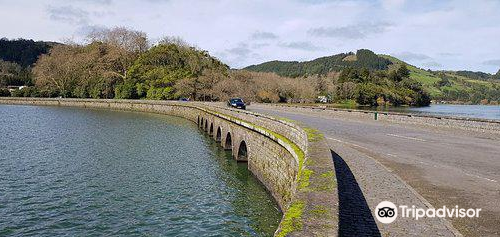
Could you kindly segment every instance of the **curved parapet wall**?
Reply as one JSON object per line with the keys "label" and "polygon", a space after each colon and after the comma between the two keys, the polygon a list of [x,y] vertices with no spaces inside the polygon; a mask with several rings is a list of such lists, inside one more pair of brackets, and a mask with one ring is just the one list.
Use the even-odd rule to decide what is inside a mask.
{"label": "curved parapet wall", "polygon": [[0,98],[0,104],[44,105],[53,106],[64,106],[111,109],[150,112],[177,116],[185,118],[196,123],[226,149],[231,150],[235,160],[247,161],[249,170],[262,182],[277,202],[284,214],[275,236],[330,236],[337,235],[338,215],[338,201],[335,176],[330,152],[320,133],[301,127],[291,122],[255,113],[222,107],[212,103],[181,102],[167,101],[70,99],[13,98]]}

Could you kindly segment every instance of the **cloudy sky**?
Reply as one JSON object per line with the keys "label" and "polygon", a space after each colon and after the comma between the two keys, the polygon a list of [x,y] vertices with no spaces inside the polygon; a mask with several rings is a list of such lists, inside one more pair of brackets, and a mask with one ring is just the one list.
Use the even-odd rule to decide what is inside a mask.
{"label": "cloudy sky", "polygon": [[63,41],[69,39],[79,41],[92,28],[122,26],[146,32],[152,40],[165,36],[180,36],[188,42],[208,51],[234,68],[238,68],[271,60],[295,60],[302,61],[363,48],[371,49],[377,53],[390,54],[422,68],[458,70],[462,69],[495,73],[500,67],[500,0],[459,0],[441,1],[421,0],[416,1],[398,0],[354,0],[350,1],[306,0],[202,0],[36,0],[0,0],[0,37],[15,38],[26,38],[38,40]]}

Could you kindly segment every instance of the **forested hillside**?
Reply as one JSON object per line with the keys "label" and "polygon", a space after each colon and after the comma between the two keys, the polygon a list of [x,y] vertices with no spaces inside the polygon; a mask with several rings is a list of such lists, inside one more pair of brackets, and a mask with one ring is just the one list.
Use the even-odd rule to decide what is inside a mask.
{"label": "forested hillside", "polygon": [[311,61],[300,62],[292,61],[293,62],[285,61],[272,61],[256,65],[249,66],[243,69],[258,72],[273,72],[281,76],[294,77],[301,77],[320,74],[325,75],[330,72],[340,71],[347,68],[366,68],[370,70],[386,70],[392,62],[390,60],[380,57],[371,51],[366,49],[360,49],[355,53],[344,53],[315,59]]}
{"label": "forested hillside", "polygon": [[[356,54],[351,53],[341,54],[326,57],[322,57],[314,60],[302,62],[294,62],[272,61],[256,65],[250,66],[244,69],[252,71],[276,73],[278,75],[301,78],[315,75],[325,77],[330,73],[341,72],[343,73],[355,71],[357,72],[366,70],[365,74],[373,74],[365,78],[384,75],[390,76],[392,72],[397,70],[404,64],[409,71],[408,77],[422,86],[424,92],[430,95],[430,98],[439,101],[450,101],[458,103],[487,104],[497,104],[500,99],[500,71],[494,75],[482,72],[462,71],[438,71],[424,70],[408,64],[394,57],[386,55],[378,55],[368,50],[358,50]],[[380,84],[377,86],[393,87],[392,91],[401,93],[403,88],[391,84],[389,79],[386,84]],[[351,75],[349,80],[356,83],[356,87],[359,91],[361,82],[356,75]],[[388,90],[382,90],[378,95],[387,98],[394,98],[395,93],[386,93]],[[407,104],[405,103],[392,103],[395,104]],[[362,88],[368,88],[365,84]],[[359,104],[363,100],[358,100]]]}
{"label": "forested hillside", "polygon": [[[32,79],[23,84],[29,86],[12,92],[13,96],[100,98],[141,99],[168,99],[189,98],[193,100],[216,101],[225,100],[231,97],[242,97],[246,100],[264,102],[313,102],[320,96],[328,97],[332,102],[350,101],[365,105],[428,105],[430,100],[419,84],[409,78],[409,73],[404,65],[392,72],[384,73],[390,64],[390,60],[378,56],[368,50],[360,50],[355,54],[350,53],[327,57],[299,65],[300,71],[289,71],[297,66],[282,69],[293,75],[302,75],[300,78],[282,76],[271,73],[258,73],[241,70],[229,70],[228,66],[211,56],[207,52],[191,46],[181,40],[168,37],[158,43],[151,45],[145,33],[123,28],[115,28],[91,33],[87,38],[87,44],[58,44],[53,46],[48,53],[41,55],[36,62],[32,71],[27,77]],[[7,71],[16,74],[22,67],[10,62],[3,64],[9,66]],[[332,73],[334,67],[343,73]]]}
{"label": "forested hillside", "polygon": [[[500,99],[500,72],[494,75],[480,72],[462,71],[433,71],[420,69],[390,56],[378,55],[367,49],[361,49],[354,53],[340,54],[304,62],[287,62],[273,61],[248,67],[244,70],[229,70],[229,67],[205,51],[189,45],[180,39],[167,37],[152,45],[144,32],[119,27],[93,32],[87,36],[86,44],[63,44],[36,42],[29,40],[0,40],[0,53],[5,60],[0,60],[0,96],[65,97],[88,98],[149,99],[166,100],[188,98],[192,100],[219,101],[234,97],[241,97],[245,100],[263,102],[311,103],[317,101],[319,97],[332,103],[376,106],[399,105],[422,106],[428,105],[432,99],[468,103],[496,104]],[[6,86],[28,86],[20,90],[8,91]]]}
{"label": "forested hillside", "polygon": [[4,61],[12,62],[17,64],[24,68],[33,65],[38,59],[40,55],[48,53],[52,46],[56,45],[56,43],[50,42],[37,41],[22,39],[9,40],[3,37],[0,41],[0,59]]}
{"label": "forested hillside", "polygon": [[448,101],[460,103],[481,104],[497,104],[500,100],[500,80],[497,79],[500,73],[495,74],[493,75],[481,72],[459,71],[438,71],[424,70],[407,64],[400,60],[390,56],[384,55],[382,56],[392,61],[393,65],[391,67],[395,68],[399,65],[406,64],[410,72],[410,78],[414,79],[422,84],[424,88],[430,95],[432,99],[439,101]]}
{"label": "forested hillside", "polygon": [[38,59],[40,55],[48,53],[51,47],[57,43],[45,42],[21,39],[10,40],[3,38],[0,41],[0,88],[6,86],[14,86],[31,85],[33,84],[31,72],[31,68]]}
{"label": "forested hillside", "polygon": [[191,94],[182,90],[175,89],[175,84],[189,80],[195,81],[199,77],[212,71],[222,74],[227,73],[228,67],[215,58],[211,57],[207,52],[195,48],[174,39],[167,38],[151,46],[145,33],[121,28],[94,32],[88,38],[89,44],[83,45],[59,45],[54,47],[49,54],[43,55],[37,62],[33,70],[36,84],[36,92],[38,96],[55,96],[89,98],[106,98],[137,99],[141,98],[154,99],[175,99],[181,96],[192,97],[199,100],[203,93],[195,91]]}

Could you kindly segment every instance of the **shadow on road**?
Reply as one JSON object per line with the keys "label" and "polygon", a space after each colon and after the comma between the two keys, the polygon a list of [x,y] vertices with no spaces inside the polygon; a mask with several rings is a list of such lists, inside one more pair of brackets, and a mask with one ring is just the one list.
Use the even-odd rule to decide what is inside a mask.
{"label": "shadow on road", "polygon": [[381,236],[371,211],[361,190],[354,176],[349,167],[342,158],[338,154],[331,150],[332,155],[335,168],[338,185],[339,205],[339,236]]}

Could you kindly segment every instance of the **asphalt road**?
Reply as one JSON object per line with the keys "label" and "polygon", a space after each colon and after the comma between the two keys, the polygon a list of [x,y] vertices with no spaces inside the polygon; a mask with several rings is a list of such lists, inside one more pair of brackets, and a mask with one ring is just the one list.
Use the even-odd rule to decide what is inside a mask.
{"label": "asphalt road", "polygon": [[[403,185],[400,189],[404,189],[404,185],[408,185],[410,191],[415,191],[422,197],[436,208],[444,206],[453,207],[457,205],[461,208],[481,208],[480,218],[455,218],[449,219],[455,228],[466,236],[500,236],[500,138],[496,139],[476,133],[451,131],[447,129],[416,127],[418,126],[395,124],[386,122],[332,115],[319,111],[313,112],[307,109],[279,108],[256,104],[248,108],[253,111],[276,116],[289,118],[318,129],[324,133],[333,151],[344,157],[362,189],[371,209],[380,200],[395,198],[388,192],[395,192],[396,185],[379,186],[379,180],[388,180],[379,172],[395,174]],[[372,161],[385,168],[381,171],[373,165],[374,168],[360,163]],[[405,200],[398,199],[399,202],[411,202],[403,204],[411,206],[415,200],[410,197]],[[373,191],[372,187],[377,187],[377,191]]]}

